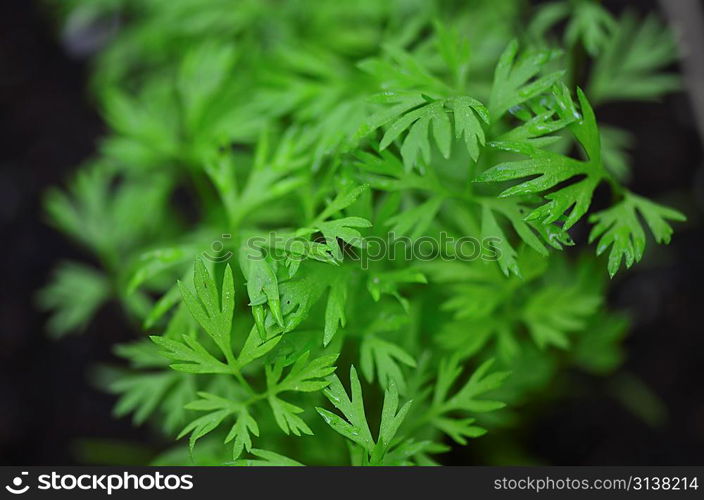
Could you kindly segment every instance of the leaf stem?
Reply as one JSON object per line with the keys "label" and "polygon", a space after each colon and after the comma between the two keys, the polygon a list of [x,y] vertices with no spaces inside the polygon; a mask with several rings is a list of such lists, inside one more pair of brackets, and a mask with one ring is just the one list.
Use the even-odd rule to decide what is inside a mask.
{"label": "leaf stem", "polygon": [[243,387],[246,391],[253,395],[256,395],[256,392],[247,381],[242,374],[238,363],[233,353],[230,349],[223,349],[227,363],[232,372],[234,376]]}

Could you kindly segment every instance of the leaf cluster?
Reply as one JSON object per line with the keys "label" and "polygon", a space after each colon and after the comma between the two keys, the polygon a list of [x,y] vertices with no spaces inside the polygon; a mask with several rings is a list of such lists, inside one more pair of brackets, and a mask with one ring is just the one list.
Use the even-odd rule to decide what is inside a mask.
{"label": "leaf cluster", "polygon": [[[39,301],[54,313],[48,327],[58,335],[83,328],[102,304],[116,299],[149,336],[115,348],[127,366],[103,372],[104,385],[118,396],[116,416],[132,414],[135,424],[148,423],[177,440],[188,436],[188,451],[166,450],[154,463],[207,463],[241,465],[351,464],[358,465],[427,465],[437,463],[447,450],[521,421],[515,414],[570,366],[602,375],[618,368],[627,319],[605,306],[608,277],[646,257],[648,230],[657,243],[667,244],[682,213],[629,191],[629,133],[598,122],[599,106],[608,101],[653,99],[677,88],[677,77],[665,71],[676,56],[670,33],[653,16],[641,22],[630,12],[616,18],[597,1],[552,1],[528,12],[521,0],[496,2],[275,0],[114,0],[107,2],[69,0],[58,9],[69,32],[109,18],[126,20],[94,59],[93,91],[108,128],[94,160],[82,166],[67,187],[47,193],[46,208],[52,223],[92,253],[102,269],[71,263],[60,267]],[[610,202],[598,207],[597,190],[609,191]],[[579,227],[588,227],[589,238],[580,238]]]}

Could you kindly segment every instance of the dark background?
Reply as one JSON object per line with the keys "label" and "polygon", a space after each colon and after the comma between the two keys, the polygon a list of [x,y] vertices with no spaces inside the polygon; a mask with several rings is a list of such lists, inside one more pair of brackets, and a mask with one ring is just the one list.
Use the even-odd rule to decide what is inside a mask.
{"label": "dark background", "polygon": [[[73,464],[85,459],[85,450],[77,444],[84,438],[111,440],[114,446],[130,442],[156,448],[160,445],[146,430],[133,427],[128,419],[112,419],[113,398],[91,386],[91,369],[97,361],[112,361],[111,346],[134,337],[115,304],[103,309],[84,334],[55,341],[47,338],[42,327],[46,318],[35,308],[35,295],[57,263],[64,259],[90,260],[43,221],[40,197],[49,186],[59,184],[91,153],[105,128],[95,111],[86,88],[89,68],[86,62],[69,58],[58,42],[49,19],[29,0],[3,0],[0,9],[0,243],[2,251],[0,278],[0,464],[27,465]],[[629,356],[623,369],[643,381],[668,408],[664,424],[652,427],[614,397],[606,379],[568,373],[573,390],[556,404],[544,406],[532,425],[511,437],[530,456],[546,464],[704,464],[704,389],[701,382],[704,365],[704,265],[701,221],[704,187],[701,145],[686,94],[677,94],[658,103],[618,105],[599,110],[599,120],[629,129],[638,139],[633,155],[634,191],[656,198],[676,192],[690,200],[689,224],[678,227],[664,262],[652,267],[642,266],[615,282],[609,302],[630,312],[635,324],[625,344]],[[449,460],[481,464],[480,445],[463,456],[449,456]],[[627,3],[647,12],[656,9],[655,2],[606,2],[618,11]]]}

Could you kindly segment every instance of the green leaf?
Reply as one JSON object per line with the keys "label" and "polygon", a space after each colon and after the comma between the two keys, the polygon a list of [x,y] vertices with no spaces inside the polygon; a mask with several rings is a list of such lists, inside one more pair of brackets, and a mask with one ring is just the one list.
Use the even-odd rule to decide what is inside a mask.
{"label": "green leaf", "polygon": [[397,388],[393,380],[391,380],[385,393],[378,438],[378,443],[381,443],[384,448],[388,449],[392,444],[399,428],[405,419],[412,405],[412,400],[407,401],[400,409],[398,408],[399,402],[399,397]]}
{"label": "green leaf", "polygon": [[391,226],[390,233],[399,236],[410,234],[411,238],[415,239],[423,235],[433,221],[444,202],[444,198],[440,196],[436,196],[431,198],[422,204],[404,211],[389,218],[386,222],[386,226]]}
{"label": "green leaf", "polygon": [[267,304],[279,327],[284,325],[278,282],[276,275],[260,250],[246,246],[240,250],[240,267],[245,277],[250,303],[257,327],[262,339],[266,339],[266,331],[264,323],[264,314],[263,305]]}
{"label": "green leaf", "polygon": [[40,291],[37,298],[39,306],[43,309],[53,311],[46,328],[55,336],[59,337],[72,332],[83,330],[100,307],[107,301],[111,294],[110,286],[105,275],[89,267],[75,263],[67,262],[61,264],[53,275],[51,283]]}
{"label": "green leaf", "polygon": [[345,308],[347,300],[347,282],[340,280],[335,282],[331,285],[325,312],[325,322],[323,340],[323,345],[327,346],[337,332],[339,326],[345,327],[346,321]]}
{"label": "green leaf", "polygon": [[267,383],[270,392],[276,394],[287,391],[308,392],[312,392],[321,390],[327,386],[329,382],[323,379],[335,371],[336,366],[333,366],[338,356],[336,355],[321,356],[309,361],[310,356],[310,352],[306,351],[296,359],[286,375],[281,379],[282,372],[287,362],[284,358],[279,359],[275,364],[266,366],[266,375]]}
{"label": "green leaf", "polygon": [[[527,215],[526,220],[538,220],[545,224],[550,224],[565,216],[564,229],[569,229],[588,211],[594,191],[606,174],[601,161],[600,137],[593,111],[582,91],[578,89],[578,96],[583,116],[582,120],[571,125],[570,129],[583,148],[588,158],[584,162],[525,143],[492,143],[493,147],[500,150],[523,154],[531,159],[502,163],[486,170],[474,182],[498,182],[532,177],[502,191],[499,197],[522,196],[548,192],[542,196],[547,201]],[[575,181],[564,187],[553,189],[560,184],[570,180]],[[574,178],[584,177],[578,181]]]}
{"label": "green leaf", "polygon": [[395,271],[390,271],[371,274],[367,282],[367,288],[374,301],[378,302],[383,294],[391,295],[396,298],[406,311],[408,311],[409,305],[408,301],[400,294],[399,287],[404,284],[410,284],[417,283],[424,284],[428,282],[423,273],[413,268],[408,268]]}
{"label": "green leaf", "polygon": [[612,16],[600,3],[589,0],[581,0],[575,3],[575,7],[565,33],[565,39],[569,45],[574,46],[577,41],[581,41],[588,53],[592,56],[598,56],[601,51],[608,42],[610,36],[618,27],[616,21]]}
{"label": "green leaf", "polygon": [[310,354],[307,350],[295,360],[286,374],[282,379],[283,369],[291,362],[284,358],[280,358],[273,364],[264,365],[268,391],[268,400],[277,424],[287,435],[291,433],[297,436],[304,434],[312,434],[311,428],[297,415],[303,412],[303,409],[279,398],[278,394],[285,392],[315,392],[324,389],[330,383],[325,378],[336,370],[333,364],[337,360],[337,355],[323,356],[310,360]]}
{"label": "green leaf", "polygon": [[202,399],[194,401],[185,406],[188,410],[207,411],[208,413],[192,421],[182,429],[177,438],[178,440],[190,433],[189,442],[189,447],[192,452],[197,441],[217,428],[223,422],[225,418],[236,412],[239,407],[234,403],[225,399],[209,393],[203,392],[197,393]]}
{"label": "green leaf", "polygon": [[166,361],[159,351],[158,347],[148,340],[140,340],[138,341],[116,345],[113,350],[114,354],[121,358],[129,361],[131,367],[138,368],[163,368],[168,365],[168,361]]}
{"label": "green leaf", "polygon": [[678,89],[680,85],[679,75],[661,72],[676,61],[678,56],[677,45],[672,34],[662,22],[652,15],[643,20],[638,19],[631,13],[625,13],[618,22],[618,27],[614,29],[600,56],[595,61],[587,88],[590,98],[597,104],[618,100],[650,100]]}
{"label": "green leaf", "polygon": [[500,268],[507,277],[512,273],[519,276],[520,274],[516,258],[516,252],[510,244],[489,207],[485,205],[482,208],[482,214],[481,233],[482,237],[487,243],[491,243],[493,251],[492,258],[497,260]]}
{"label": "green leaf", "polygon": [[260,458],[258,459],[241,459],[235,461],[234,465],[241,466],[275,466],[279,467],[284,466],[302,466],[303,464],[287,457],[270,451],[260,449],[252,448],[249,452],[253,455]]}
{"label": "green leaf", "polygon": [[464,96],[447,100],[445,103],[454,114],[455,133],[457,139],[463,139],[471,158],[476,162],[480,152],[480,147],[484,145],[485,141],[485,135],[481,124],[477,117],[478,116],[484,123],[489,124],[489,116],[488,111],[485,106],[475,99]]}
{"label": "green leaf", "polygon": [[226,356],[231,356],[231,333],[234,308],[234,285],[232,271],[228,263],[225,269],[221,292],[218,294],[217,286],[201,259],[197,259],[195,263],[194,276],[194,283],[197,296],[192,293],[183,283],[179,282],[179,287],[184,301],[189,311]]}
{"label": "green leaf", "polygon": [[340,267],[310,261],[302,263],[294,279],[287,280],[281,284],[281,301],[284,305],[283,312],[286,319],[284,331],[291,331],[307,318],[312,308],[334,282],[341,279],[345,279],[346,271]]}
{"label": "green leaf", "polygon": [[368,425],[365,412],[361,385],[355,369],[352,365],[350,372],[351,398],[350,398],[336,375],[330,376],[329,385],[324,392],[329,401],[344,415],[345,419],[323,408],[316,408],[321,417],[336,431],[345,437],[358,444],[368,451],[374,450],[375,443]]}
{"label": "green leaf", "polygon": [[192,453],[195,444],[198,440],[219,427],[226,418],[234,416],[235,422],[224,439],[224,443],[233,442],[233,459],[237,459],[243,450],[252,451],[252,445],[251,434],[259,437],[259,427],[256,421],[251,415],[246,403],[241,403],[206,392],[198,392],[199,399],[188,403],[184,408],[191,410],[208,412],[204,415],[197,418],[184,427],[178,436],[179,439],[190,433],[189,446]]}
{"label": "green leaf", "polygon": [[160,336],[150,336],[150,339],[157,345],[162,348],[161,354],[165,357],[178,363],[169,365],[173,370],[189,373],[199,373],[228,374],[232,373],[230,367],[217,359],[206,350],[195,337],[183,335],[181,341],[174,340]]}
{"label": "green leaf", "polygon": [[171,435],[175,435],[189,420],[189,413],[185,406],[197,396],[195,377],[188,374],[180,374],[179,379],[169,391],[161,404],[161,408],[165,416],[164,423],[165,430]]}
{"label": "green leaf", "polygon": [[361,446],[369,455],[372,463],[381,464],[385,453],[394,443],[394,439],[399,428],[406,417],[411,407],[412,401],[408,401],[398,410],[399,399],[396,384],[391,380],[385,394],[377,442],[373,439],[366,418],[361,387],[355,368],[351,367],[350,373],[351,393],[351,400],[337,376],[331,376],[330,384],[325,394],[329,401],[344,415],[344,419],[338,415],[322,408],[315,408],[328,425],[344,437]]}
{"label": "green leaf", "polygon": [[[149,311],[143,322],[143,328],[146,330],[151,328],[170,310],[178,304],[182,306],[180,290],[176,282],[173,286],[157,300]],[[181,311],[186,310],[181,307],[176,310]],[[173,321],[173,315],[171,321]]]}
{"label": "green leaf", "polygon": [[565,246],[573,246],[574,242],[566,231],[556,224],[543,224],[537,221],[527,221],[523,219],[529,212],[529,208],[522,204],[516,199],[507,198],[494,200],[488,205],[493,211],[501,214],[510,222],[514,230],[524,243],[543,256],[550,255],[544,243],[560,251]]}
{"label": "green leaf", "polygon": [[414,358],[399,346],[381,339],[373,335],[366,335],[363,340],[360,349],[360,360],[362,372],[368,382],[373,382],[375,377],[375,368],[380,385],[384,388],[388,387],[391,382],[395,383],[401,393],[406,393],[406,382],[399,363],[414,368],[416,365]]}
{"label": "green leaf", "polygon": [[483,428],[477,425],[473,425],[477,420],[472,418],[456,419],[437,417],[433,420],[433,425],[439,430],[444,433],[457,443],[464,446],[468,444],[467,438],[475,438],[483,436],[487,431]]}
{"label": "green leaf", "polygon": [[[174,312],[168,320],[163,336],[167,338],[176,339],[180,338],[183,335],[187,335],[191,337],[197,337],[199,330],[197,321],[192,317],[187,307],[181,300],[176,307]],[[176,282],[175,287],[176,293],[180,298],[180,293]]]}
{"label": "green leaf", "polygon": [[542,76],[538,76],[545,65],[557,54],[549,50],[527,51],[517,58],[518,48],[518,42],[514,39],[506,48],[502,54],[496,67],[488,108],[492,122],[496,122],[510,109],[532,99],[548,90],[563,77],[564,71],[557,71]]}
{"label": "green leaf", "polygon": [[[364,60],[358,63],[358,67],[372,76],[383,90],[389,89],[391,92],[385,92],[380,95],[375,95],[374,99],[378,101],[396,101],[401,96],[406,96],[408,89],[419,88],[427,89],[434,92],[445,92],[450,90],[446,84],[431,73],[422,60],[395,43],[386,43],[382,45],[383,53],[381,57]],[[411,22],[414,26],[418,29],[418,24]]]}
{"label": "green leaf", "polygon": [[305,422],[298,414],[302,413],[303,409],[295,405],[273,396],[269,396],[268,400],[276,422],[283,432],[287,435],[292,434],[299,437],[303,434],[312,435],[313,433],[309,426]]}
{"label": "green leaf", "polygon": [[216,189],[228,215],[228,222],[232,225],[237,224],[240,213],[241,206],[238,197],[238,191],[235,167],[235,161],[230,151],[224,150],[217,150],[212,156],[204,161],[204,169]]}
{"label": "green leaf", "polygon": [[602,298],[597,292],[576,286],[568,287],[545,285],[540,289],[535,291],[528,299],[522,313],[522,318],[535,342],[541,348],[551,344],[566,350],[569,344],[567,333],[583,330],[587,324],[587,320],[595,314],[602,302]]}
{"label": "green leaf", "polygon": [[547,147],[558,142],[561,138],[556,135],[549,135],[562,130],[580,119],[581,117],[572,98],[570,91],[564,83],[557,83],[551,89],[551,94],[539,97],[514,108],[512,112],[524,123],[497,136],[493,142],[525,142],[537,147]]}
{"label": "green leaf", "polygon": [[359,197],[363,193],[369,189],[369,185],[365,184],[357,186],[350,189],[341,190],[332,201],[328,203],[326,207],[318,217],[318,220],[323,221],[347,208],[355,202]]}
{"label": "green leaf", "polygon": [[123,376],[110,385],[111,392],[118,393],[120,397],[113,411],[115,415],[119,417],[134,412],[133,420],[135,424],[142,424],[156,409],[163,399],[167,392],[178,380],[178,375],[171,372],[159,372],[155,373],[143,373]]}
{"label": "green leaf", "polygon": [[471,425],[474,421],[470,419],[450,423],[445,416],[447,413],[459,411],[477,413],[494,411],[504,407],[504,403],[487,399],[478,399],[486,393],[498,389],[509,374],[508,372],[495,372],[488,374],[494,360],[487,360],[478,368],[474,372],[463,386],[451,396],[450,391],[455,385],[463,370],[456,355],[442,360],[439,366],[432,401],[431,412],[433,425],[447,434],[461,444],[466,444],[466,437],[475,437],[482,434],[483,428]]}
{"label": "green leaf", "polygon": [[328,247],[337,261],[342,261],[342,249],[337,240],[338,238],[352,246],[359,248],[364,248],[364,240],[362,234],[354,228],[364,228],[371,227],[371,222],[366,219],[359,217],[346,217],[344,218],[317,223],[316,226],[324,236]]}
{"label": "green leaf", "polygon": [[625,357],[624,349],[621,342],[628,333],[630,325],[630,321],[625,315],[603,312],[591,318],[589,324],[574,340],[573,357],[580,368],[597,375],[611,375],[619,368]]}
{"label": "green leaf", "polygon": [[134,270],[127,286],[127,294],[132,293],[141,285],[146,281],[166,270],[183,263],[192,258],[195,253],[195,249],[192,246],[183,245],[179,246],[165,247],[145,252],[139,256]]}
{"label": "green leaf", "polygon": [[408,131],[401,147],[401,152],[407,171],[416,165],[419,153],[426,164],[430,162],[431,147],[429,137],[429,131],[431,127],[434,140],[442,155],[446,158],[450,156],[452,140],[451,122],[447,114],[448,110],[454,112],[455,134],[458,139],[463,138],[471,156],[476,162],[479,152],[479,145],[484,144],[484,133],[477,116],[488,123],[488,113],[485,107],[477,100],[469,97],[459,97],[433,101],[406,113],[389,126],[380,143],[380,150],[384,150],[397,138],[403,133]]}
{"label": "green leaf", "polygon": [[463,82],[471,60],[471,45],[469,40],[463,33],[461,36],[455,28],[435,20],[433,26],[436,36],[435,42],[438,50],[444,61],[454,76],[456,82]]}
{"label": "green leaf", "polygon": [[[266,126],[261,129],[254,156],[252,165],[244,187],[239,194],[231,190],[227,191],[221,191],[221,196],[225,205],[228,210],[232,225],[240,224],[245,217],[257,209],[262,209],[272,202],[284,198],[305,184],[305,178],[297,172],[307,160],[306,156],[301,156],[301,148],[308,144],[301,138],[299,129],[295,126],[289,128],[280,138],[276,151],[270,155],[269,149],[270,135]],[[235,182],[230,176],[228,182]],[[225,185],[222,189],[229,189]],[[219,175],[225,175],[224,171]]]}
{"label": "green leaf", "polygon": [[275,337],[267,340],[262,340],[255,326],[250,331],[237,359],[237,363],[241,368],[256,360],[264,356],[277,346],[282,339],[281,335]]}
{"label": "green leaf", "polygon": [[602,254],[611,246],[608,262],[608,272],[613,278],[624,259],[626,268],[630,268],[634,262],[639,262],[644,254],[646,239],[646,235],[638,215],[642,216],[658,243],[669,243],[673,231],[667,220],[682,221],[687,219],[682,213],[655,203],[631,193],[627,193],[623,201],[603,211],[593,214],[590,218],[590,222],[594,224],[589,237],[590,243],[598,239],[597,255]]}
{"label": "green leaf", "polygon": [[160,156],[166,156],[170,153],[174,153],[177,148],[177,132],[173,118],[174,114],[166,105],[165,95],[159,95],[157,100],[158,84],[156,82],[150,87],[146,87],[140,96],[136,96],[125,89],[120,89],[115,86],[103,90],[102,102],[104,109],[103,115],[113,130],[134,142],[135,145],[158,152]]}
{"label": "green leaf", "polygon": [[445,112],[441,101],[435,101],[407,113],[392,124],[387,130],[380,143],[380,149],[384,150],[402,133],[408,129],[408,133],[401,147],[401,154],[407,169],[411,168],[416,164],[419,153],[426,164],[430,162],[431,148],[429,138],[429,130],[431,123],[435,141],[444,157],[449,156],[451,135],[450,122]]}
{"label": "green leaf", "polygon": [[236,460],[241,454],[243,450],[251,453],[252,447],[251,433],[258,437],[260,431],[256,421],[245,408],[240,411],[238,415],[235,423],[228,434],[225,439],[225,444],[234,440],[233,447],[233,460]]}
{"label": "green leaf", "polygon": [[395,120],[401,115],[426,102],[422,95],[414,92],[388,92],[376,96],[376,101],[391,105],[380,110],[370,115],[358,132],[358,136],[362,137]]}
{"label": "green leaf", "polygon": [[236,51],[231,45],[209,41],[193,46],[185,53],[181,60],[177,82],[179,93],[184,110],[187,127],[191,130],[196,130],[208,107],[230,73],[236,57]]}

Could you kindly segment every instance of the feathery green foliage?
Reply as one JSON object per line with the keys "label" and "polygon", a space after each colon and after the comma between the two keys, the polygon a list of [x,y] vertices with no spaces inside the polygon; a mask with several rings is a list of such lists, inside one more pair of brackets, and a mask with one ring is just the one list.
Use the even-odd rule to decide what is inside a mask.
{"label": "feathery green foliage", "polygon": [[[604,305],[608,277],[646,256],[646,224],[657,243],[668,243],[680,213],[629,191],[628,132],[598,123],[599,105],[606,101],[652,99],[676,88],[677,76],[662,71],[674,60],[674,42],[655,17],[641,22],[630,13],[615,18],[598,1],[553,1],[535,8],[520,0],[459,2],[398,0],[316,1],[224,0],[116,0],[101,3],[71,0],[57,6],[70,31],[107,18],[119,20],[116,33],[94,57],[93,90],[108,127],[95,159],[83,166],[67,188],[47,194],[47,210],[53,224],[93,253],[103,270],[68,263],[41,294],[41,304],[54,311],[48,327],[59,335],[84,327],[102,303],[116,298],[147,333],[115,349],[128,366],[105,372],[106,386],[118,396],[116,416],[132,414],[136,425],[148,422],[173,439],[189,438],[188,454],[179,442],[154,463],[261,465],[340,464],[369,465],[428,465],[442,459],[442,452],[516,423],[511,417],[569,366],[603,374],[618,368],[627,321]],[[591,226],[588,243],[581,238],[575,228]],[[600,188],[611,193],[609,203],[594,195]],[[600,260],[593,250],[574,251],[594,241]]]}

